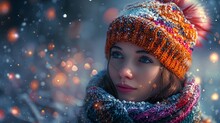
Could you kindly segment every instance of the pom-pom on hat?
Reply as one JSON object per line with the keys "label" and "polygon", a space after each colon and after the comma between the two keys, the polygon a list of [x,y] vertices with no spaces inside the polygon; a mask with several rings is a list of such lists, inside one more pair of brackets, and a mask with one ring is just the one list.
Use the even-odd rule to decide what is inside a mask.
{"label": "pom-pom on hat", "polygon": [[[178,78],[183,79],[186,73],[189,69],[191,65],[192,61],[192,52],[198,38],[198,31],[197,27],[201,27],[200,21],[194,21],[194,24],[189,21],[191,19],[187,19],[182,10],[180,8],[181,6],[188,10],[196,10],[194,5],[190,4],[186,5],[185,2],[177,2],[180,0],[164,0],[163,2],[159,1],[149,1],[138,3],[133,4],[126,7],[121,13],[110,25],[107,33],[107,37],[105,49],[106,58],[109,59],[110,55],[110,49],[115,43],[120,42],[129,42],[145,49],[148,53],[154,56],[169,70],[175,74]],[[191,15],[187,17],[195,20]],[[180,7],[175,4],[174,2],[179,3]],[[187,10],[183,11],[187,14]],[[203,31],[207,31],[204,28]],[[193,11],[191,12],[197,12]]]}

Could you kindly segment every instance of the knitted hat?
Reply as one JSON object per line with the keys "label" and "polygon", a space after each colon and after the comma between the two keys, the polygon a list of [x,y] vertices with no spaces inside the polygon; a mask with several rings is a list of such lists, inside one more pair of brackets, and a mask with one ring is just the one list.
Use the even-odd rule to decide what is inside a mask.
{"label": "knitted hat", "polygon": [[[197,30],[193,24],[191,24],[189,20],[187,20],[182,11],[175,3],[171,2],[163,3],[156,1],[148,1],[146,2],[138,3],[127,6],[121,13],[110,25],[107,33],[107,37],[105,50],[106,58],[109,59],[110,49],[115,43],[120,42],[129,42],[143,48],[150,54],[154,56],[169,70],[175,74],[178,78],[183,79],[186,73],[189,69],[191,65],[192,61],[192,54],[193,48],[196,43],[197,37]],[[190,9],[189,7],[185,9]]]}

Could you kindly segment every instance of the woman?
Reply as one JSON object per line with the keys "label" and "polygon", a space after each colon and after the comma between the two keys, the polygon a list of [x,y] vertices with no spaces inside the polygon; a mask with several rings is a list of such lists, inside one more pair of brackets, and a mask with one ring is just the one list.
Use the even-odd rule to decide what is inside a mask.
{"label": "woman", "polygon": [[[188,123],[200,121],[200,113],[198,101],[199,100],[200,92],[199,85],[196,84],[192,76],[186,73],[190,68],[192,61],[192,55],[193,47],[196,43],[198,30],[197,28],[200,22],[192,24],[186,17],[193,19],[193,17],[185,16],[183,12],[188,13],[194,12],[196,10],[195,6],[177,1],[172,2],[166,1],[161,2],[155,1],[137,3],[127,6],[118,17],[110,25],[108,31],[105,52],[108,63],[107,70],[101,72],[89,82],[87,89],[87,93],[85,98],[85,102],[80,114],[79,122],[99,122],[130,123],[135,122],[139,123],[144,122],[183,122]],[[179,7],[186,8],[182,11]]]}

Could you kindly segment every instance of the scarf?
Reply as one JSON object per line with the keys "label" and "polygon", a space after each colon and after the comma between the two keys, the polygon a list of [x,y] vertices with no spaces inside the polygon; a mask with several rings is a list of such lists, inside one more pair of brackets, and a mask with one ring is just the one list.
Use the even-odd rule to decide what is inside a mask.
{"label": "scarf", "polygon": [[100,123],[147,123],[155,123],[153,122],[162,123],[180,123],[178,122],[186,123],[190,123],[195,122],[200,120],[200,111],[198,102],[200,94],[200,90],[199,86],[195,82],[193,76],[188,76],[186,81],[185,81],[183,90],[180,93],[173,95],[166,99],[160,102],[154,104],[147,102],[142,101],[142,102],[125,101],[121,101],[113,96],[107,92],[102,88],[98,86],[98,83],[103,82],[103,78],[106,73],[105,71],[102,71],[91,80],[88,85],[86,93],[85,102],[80,114],[80,122],[91,123],[91,122]]}

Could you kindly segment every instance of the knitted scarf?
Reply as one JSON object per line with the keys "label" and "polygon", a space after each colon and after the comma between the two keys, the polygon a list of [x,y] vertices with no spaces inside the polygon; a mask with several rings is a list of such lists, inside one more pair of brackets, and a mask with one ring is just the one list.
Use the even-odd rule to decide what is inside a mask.
{"label": "knitted scarf", "polygon": [[103,82],[103,76],[107,73],[104,71],[102,71],[90,81],[87,90],[86,95],[85,102],[80,114],[81,115],[80,122],[91,123],[89,122],[102,123],[134,123],[132,122],[139,123],[151,123],[155,122],[160,123],[181,123],[179,122],[186,123],[190,123],[195,122],[200,120],[200,112],[198,104],[200,93],[200,88],[195,82],[192,76],[189,76],[185,82],[183,90],[180,93],[173,95],[165,100],[158,102],[154,104],[147,102],[143,102],[121,101],[117,99],[102,88],[97,86],[99,82]]}

